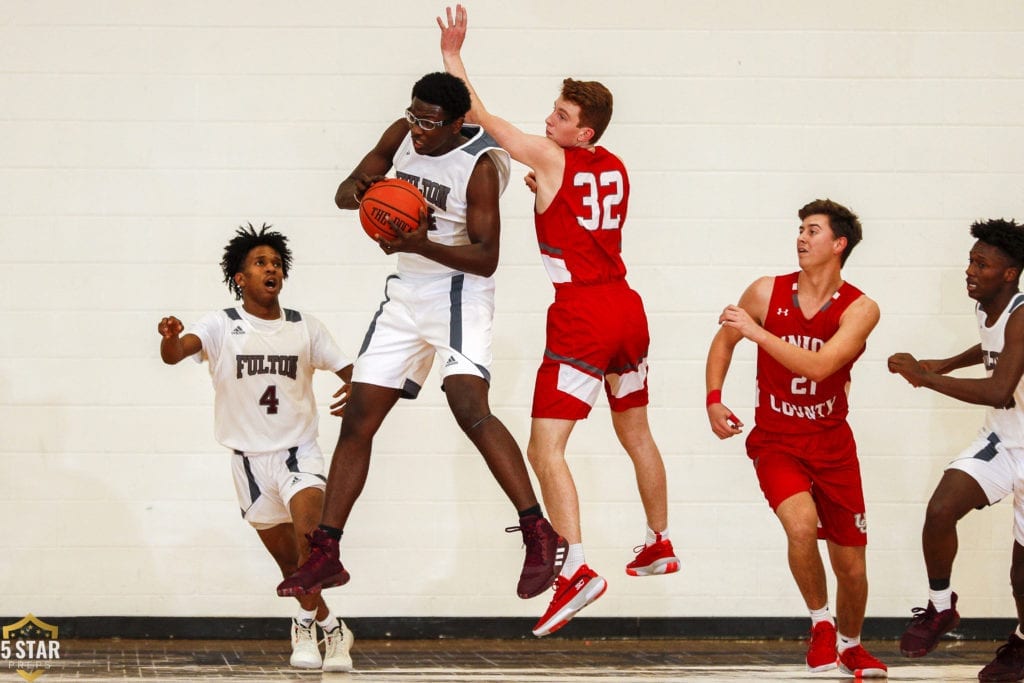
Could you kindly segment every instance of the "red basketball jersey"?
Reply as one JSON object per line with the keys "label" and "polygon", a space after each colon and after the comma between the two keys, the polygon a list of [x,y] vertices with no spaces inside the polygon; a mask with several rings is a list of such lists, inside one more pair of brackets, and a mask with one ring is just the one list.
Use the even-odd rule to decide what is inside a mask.
{"label": "red basketball jersey", "polygon": [[601,146],[591,151],[580,148],[564,148],[565,167],[561,185],[550,206],[542,213],[535,213],[535,227],[542,258],[548,273],[556,287],[566,284],[592,285],[625,279],[626,269],[621,257],[621,231],[626,218],[629,195],[629,183],[626,170],[620,159]]}
{"label": "red basketball jersey", "polygon": [[[848,414],[847,387],[852,366],[863,352],[863,347],[853,359],[823,381],[816,382],[793,373],[759,347],[757,355],[757,386],[755,422],[758,427],[771,432],[794,434],[815,432],[836,426],[844,422]],[[863,294],[859,289],[845,282],[827,303],[808,320],[799,307],[797,292],[798,273],[775,277],[768,310],[763,325],[766,330],[788,342],[815,352],[838,331],[840,317],[849,305]]]}

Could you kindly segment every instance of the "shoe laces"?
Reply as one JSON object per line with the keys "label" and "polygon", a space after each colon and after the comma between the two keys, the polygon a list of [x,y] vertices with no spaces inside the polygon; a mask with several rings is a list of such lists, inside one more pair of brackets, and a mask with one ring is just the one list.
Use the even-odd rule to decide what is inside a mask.
{"label": "shoe laces", "polygon": [[527,551],[526,560],[526,564],[531,565],[539,565],[546,564],[544,556],[545,547],[542,541],[541,535],[537,528],[538,524],[532,524],[528,526],[519,525],[517,526],[506,527],[505,532],[510,533],[521,531],[523,535],[523,543]]}
{"label": "shoe laces", "polygon": [[305,534],[310,550],[308,559],[305,565],[312,566],[317,566],[322,563],[329,560],[329,554],[327,550],[327,545],[318,539],[316,534]]}
{"label": "shoe laces", "polygon": [[315,628],[312,624],[308,627],[303,626],[302,624],[296,621],[295,638],[297,642],[304,641],[317,642],[315,635]]}
{"label": "shoe laces", "polygon": [[918,624],[933,620],[938,617],[939,613],[932,604],[930,601],[927,607],[912,607],[912,615],[911,623]]}

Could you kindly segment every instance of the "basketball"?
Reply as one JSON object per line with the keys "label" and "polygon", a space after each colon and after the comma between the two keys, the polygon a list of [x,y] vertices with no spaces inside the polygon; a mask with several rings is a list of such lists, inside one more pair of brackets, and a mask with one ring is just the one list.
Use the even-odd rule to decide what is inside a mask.
{"label": "basketball", "polygon": [[375,183],[368,188],[363,197],[359,207],[359,218],[364,231],[373,239],[382,238],[386,240],[394,239],[395,235],[389,222],[393,220],[404,232],[414,231],[418,227],[420,212],[428,207],[422,193],[413,185],[405,180],[389,178]]}

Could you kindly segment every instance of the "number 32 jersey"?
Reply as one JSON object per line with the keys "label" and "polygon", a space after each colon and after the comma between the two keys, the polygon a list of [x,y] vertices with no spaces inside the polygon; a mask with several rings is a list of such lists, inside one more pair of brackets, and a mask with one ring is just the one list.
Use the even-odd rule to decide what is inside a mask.
{"label": "number 32 jersey", "polygon": [[561,185],[552,202],[543,213],[535,213],[535,227],[543,263],[556,288],[566,284],[589,285],[624,280],[626,269],[621,257],[621,229],[625,221],[629,196],[629,181],[624,165],[619,158],[599,145],[591,150],[580,148],[564,148],[565,168]]}
{"label": "number 32 jersey", "polygon": [[277,320],[264,320],[250,315],[239,307],[207,313],[187,331],[200,339],[203,349],[193,356],[197,363],[207,359],[215,391],[215,438],[225,447],[246,453],[262,453],[282,450],[310,442],[317,437],[318,412],[312,386],[313,369],[335,372],[350,364],[328,331],[317,319],[290,309],[283,309],[283,317]]}

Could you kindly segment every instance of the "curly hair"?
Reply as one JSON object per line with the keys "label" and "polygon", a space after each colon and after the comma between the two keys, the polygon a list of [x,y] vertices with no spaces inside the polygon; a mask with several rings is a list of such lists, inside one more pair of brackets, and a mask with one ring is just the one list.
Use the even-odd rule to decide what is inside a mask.
{"label": "curly hair", "polygon": [[974,222],[971,227],[971,235],[982,242],[994,246],[1004,253],[1015,268],[1020,269],[1024,266],[1024,225],[1019,225],[1012,219],[1007,220],[1002,218]]}
{"label": "curly hair", "polygon": [[292,261],[292,255],[287,243],[287,237],[277,231],[270,231],[271,225],[263,223],[258,233],[250,222],[247,227],[241,226],[237,229],[235,235],[225,247],[222,259],[220,263],[224,277],[224,281],[238,300],[242,299],[242,291],[234,279],[234,275],[244,269],[246,257],[253,249],[259,246],[265,245],[275,250],[281,256],[283,277],[287,279]]}
{"label": "curly hair", "polygon": [[829,199],[817,199],[803,206],[798,213],[798,217],[802,220],[811,215],[820,214],[828,216],[830,225],[835,238],[843,237],[847,238],[847,244],[841,256],[841,266],[845,264],[847,259],[854,248],[862,239],[862,227],[858,216],[848,208]]}
{"label": "curly hair", "polygon": [[425,75],[413,85],[411,96],[429,104],[441,107],[446,113],[448,120],[453,121],[466,115],[471,106],[471,97],[467,86],[461,79],[446,72],[434,72]]}

